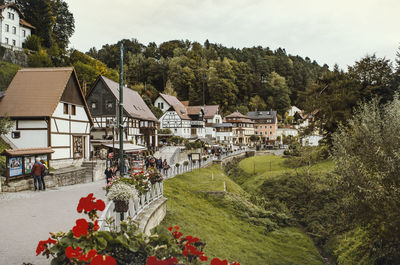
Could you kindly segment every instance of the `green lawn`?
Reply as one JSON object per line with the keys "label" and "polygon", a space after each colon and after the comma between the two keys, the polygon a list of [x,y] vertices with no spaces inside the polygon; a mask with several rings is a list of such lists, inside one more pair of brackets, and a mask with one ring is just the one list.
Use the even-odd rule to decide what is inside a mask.
{"label": "green lawn", "polygon": [[[247,195],[241,187],[225,176],[219,165],[214,165],[205,169],[198,170],[175,177],[164,182],[164,195],[168,198],[167,209],[167,215],[162,224],[167,227],[179,225],[185,236],[189,234],[198,237],[207,243],[205,251],[207,256],[211,258],[216,257],[225,258],[232,262],[236,260],[243,265],[292,264],[323,264],[323,260],[310,239],[297,228],[293,227],[281,228],[272,232],[265,232],[265,227],[250,223],[245,209],[243,212],[243,204],[248,208],[257,209],[246,200]],[[203,191],[223,191],[224,181],[226,182],[227,191],[232,194],[224,197],[220,195],[209,195]]]}
{"label": "green lawn", "polygon": [[[261,156],[251,157],[243,160],[239,163],[239,167],[248,173],[252,174],[257,173],[243,183],[242,187],[246,190],[249,191],[257,189],[266,179],[270,178],[274,178],[284,174],[297,171],[306,170],[306,167],[294,168],[290,168],[284,165],[284,160],[286,159],[280,156],[268,155],[266,156]],[[332,170],[334,165],[332,161],[323,161],[311,167],[310,171],[317,172],[324,172]]]}

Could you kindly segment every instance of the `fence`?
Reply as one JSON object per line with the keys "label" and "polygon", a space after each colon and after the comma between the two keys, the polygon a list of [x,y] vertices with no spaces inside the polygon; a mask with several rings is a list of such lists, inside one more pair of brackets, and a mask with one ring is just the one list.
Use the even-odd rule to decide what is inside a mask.
{"label": "fence", "polygon": [[[184,165],[184,161],[181,161],[180,166],[173,165],[167,170],[163,171],[164,178],[166,179],[175,177],[177,175],[186,173],[191,171],[200,167],[205,167],[213,163],[213,161],[219,161],[229,157],[244,153],[250,149],[245,148],[234,151],[232,151],[217,155],[213,155],[203,156],[207,159],[199,161],[189,161],[189,165]],[[134,219],[143,211],[149,206],[149,204],[163,197],[163,182],[152,185],[150,189],[147,193],[142,195],[138,199],[129,201],[129,209],[127,215]],[[99,219],[100,230],[108,230],[111,228],[106,226],[106,219],[113,217],[115,221],[115,226],[119,227],[121,220],[121,216],[114,212],[114,204],[111,200],[107,205],[103,213]]]}

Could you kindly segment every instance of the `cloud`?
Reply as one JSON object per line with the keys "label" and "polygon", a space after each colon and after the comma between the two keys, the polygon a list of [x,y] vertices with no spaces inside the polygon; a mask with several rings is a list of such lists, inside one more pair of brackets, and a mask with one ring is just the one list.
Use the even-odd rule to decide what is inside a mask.
{"label": "cloud", "polygon": [[76,19],[76,31],[71,40],[72,47],[85,51],[94,46],[99,48],[104,44],[114,43],[123,38],[136,38],[144,44],[153,41],[157,43],[174,39],[188,39],[192,41],[203,42],[207,40],[238,48],[261,45],[273,49],[284,47],[288,53],[311,57],[321,64],[326,63],[331,66],[336,63],[345,68],[366,54],[377,53],[378,56],[393,59],[400,40],[399,19],[397,13],[400,8],[400,2],[393,0],[352,0],[338,0],[334,1],[312,0],[295,1],[291,0],[200,0],[154,0],[140,1],[115,0],[111,2],[103,0],[66,0]]}

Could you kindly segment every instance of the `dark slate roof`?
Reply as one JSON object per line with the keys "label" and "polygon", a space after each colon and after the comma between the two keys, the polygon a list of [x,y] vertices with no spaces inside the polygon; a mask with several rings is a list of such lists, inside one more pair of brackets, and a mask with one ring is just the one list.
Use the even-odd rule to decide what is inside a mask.
{"label": "dark slate roof", "polygon": [[247,115],[250,119],[254,120],[265,119],[272,119],[273,121],[273,123],[275,123],[277,118],[277,113],[278,112],[270,110],[272,111],[258,111],[248,112]]}
{"label": "dark slate roof", "polygon": [[[124,96],[124,100],[123,104],[125,110],[131,117],[143,120],[148,120],[158,122],[158,120],[144,101],[137,91],[135,91],[125,86],[123,90]],[[119,83],[118,83],[107,78],[108,77],[101,76],[105,84],[106,84],[117,99],[119,98]]]}

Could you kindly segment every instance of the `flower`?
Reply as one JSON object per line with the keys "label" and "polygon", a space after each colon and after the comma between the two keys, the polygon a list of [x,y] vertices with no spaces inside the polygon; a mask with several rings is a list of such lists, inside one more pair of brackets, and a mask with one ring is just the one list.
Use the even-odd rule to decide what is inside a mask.
{"label": "flower", "polygon": [[97,251],[94,249],[90,250],[85,256],[85,254],[81,255],[78,259],[80,261],[89,261],[93,259],[97,254]]}
{"label": "flower", "polygon": [[72,246],[68,246],[65,251],[66,255],[67,258],[70,259],[74,258],[78,258],[83,255],[83,251],[78,247],[76,247],[75,251]]}
{"label": "flower", "polygon": [[36,256],[37,256],[45,250],[47,246],[47,244],[56,244],[57,242],[57,241],[50,238],[47,239],[49,240],[43,241],[39,241],[38,245],[36,249]]}
{"label": "flower", "polygon": [[221,261],[221,260],[217,258],[213,258],[215,259],[212,259],[210,265],[229,265],[227,260],[225,259]]}
{"label": "flower", "polygon": [[147,260],[147,265],[174,265],[178,263],[178,261],[176,257],[174,257],[167,259],[163,260],[159,260],[154,256],[150,256]]}
{"label": "flower", "polygon": [[98,224],[98,220],[96,220],[93,227],[93,231],[96,231],[100,229],[100,226]]}
{"label": "flower", "polygon": [[76,221],[76,227],[75,225],[72,229],[72,231],[75,237],[79,237],[83,235],[87,235],[88,233],[88,229],[89,225],[87,221],[84,219],[79,219],[77,220]]}
{"label": "flower", "polygon": [[93,197],[93,193],[90,193],[87,197],[83,197],[81,198],[77,207],[77,210],[80,214],[82,211],[89,212],[96,210],[103,211],[105,208],[105,203],[101,199],[95,200],[97,198]]}
{"label": "flower", "polygon": [[109,256],[98,255],[94,257],[90,264],[91,265],[117,265],[116,261],[113,257]]}
{"label": "flower", "polygon": [[118,201],[116,200],[128,202],[129,200],[137,198],[137,193],[134,187],[131,185],[121,181],[114,183],[110,188],[107,194],[107,197],[109,200]]}

